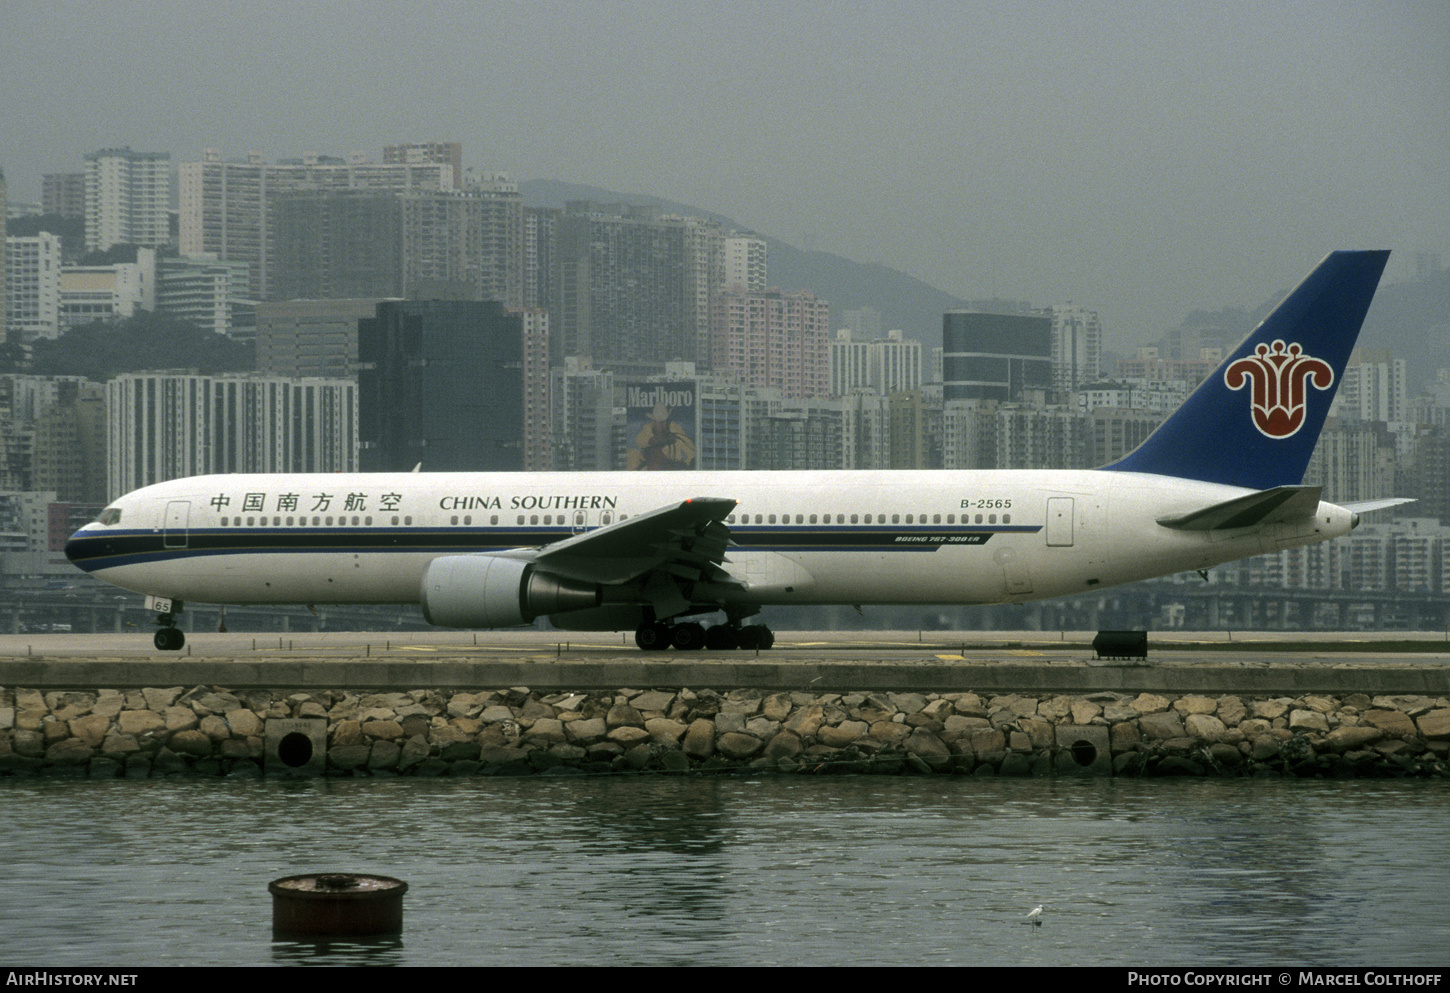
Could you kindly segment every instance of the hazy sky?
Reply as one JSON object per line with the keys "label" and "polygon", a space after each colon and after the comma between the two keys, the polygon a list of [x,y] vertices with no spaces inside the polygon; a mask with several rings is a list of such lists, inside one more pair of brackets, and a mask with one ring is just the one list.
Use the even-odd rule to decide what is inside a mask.
{"label": "hazy sky", "polygon": [[468,167],[653,194],[719,212],[783,241],[893,266],[965,298],[999,295],[1045,305],[1070,300],[1100,309],[1114,342],[1135,344],[1178,322],[1192,306],[1255,305],[1295,283],[1332,248],[1395,248],[1388,280],[1410,277],[1416,250],[1450,255],[1450,5],[1443,0],[1284,2],[844,2],[500,2],[179,2],[175,0],[0,0],[0,160],[13,200],[39,200],[41,173],[80,170],[84,153],[113,145],[170,153],[179,164],[214,146],[229,158],[255,149],[269,158],[360,150],[379,160],[384,143],[458,139]]}

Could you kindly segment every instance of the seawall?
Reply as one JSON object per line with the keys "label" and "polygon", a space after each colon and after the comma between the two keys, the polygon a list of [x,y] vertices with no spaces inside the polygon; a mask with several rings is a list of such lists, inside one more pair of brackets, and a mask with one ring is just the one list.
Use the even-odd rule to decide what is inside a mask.
{"label": "seawall", "polygon": [[641,660],[625,656],[595,661],[521,661],[436,658],[424,663],[389,660],[0,659],[0,776],[116,777],[310,775],[353,776],[774,772],[991,775],[1445,776],[1450,745],[1450,667],[1430,664],[1226,663],[1191,665],[1109,665],[945,662],[938,664]]}

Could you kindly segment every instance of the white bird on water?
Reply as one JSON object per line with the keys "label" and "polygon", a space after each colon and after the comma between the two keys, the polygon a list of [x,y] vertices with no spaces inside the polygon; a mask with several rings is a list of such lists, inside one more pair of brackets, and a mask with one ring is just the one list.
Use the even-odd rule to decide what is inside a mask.
{"label": "white bird on water", "polygon": [[1030,923],[1036,926],[1041,926],[1042,922],[1043,906],[1039,904],[1026,914],[1023,923]]}

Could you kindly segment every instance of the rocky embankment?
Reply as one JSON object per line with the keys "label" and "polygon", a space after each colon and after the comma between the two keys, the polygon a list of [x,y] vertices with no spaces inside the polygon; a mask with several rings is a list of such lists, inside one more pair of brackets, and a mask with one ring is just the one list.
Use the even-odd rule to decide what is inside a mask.
{"label": "rocky embankment", "polygon": [[[923,773],[981,775],[1445,776],[1450,745],[1450,701],[1443,697],[1365,695],[1252,698],[1103,693],[1072,695],[860,692],[830,693],[650,689],[543,694],[520,688],[475,692],[234,691],[201,686],[87,691],[0,688],[0,775],[65,775],[101,778],[175,775],[251,776],[307,769],[329,775],[442,775],[770,770],[791,773]],[[316,747],[277,745],[280,731],[305,727]]]}

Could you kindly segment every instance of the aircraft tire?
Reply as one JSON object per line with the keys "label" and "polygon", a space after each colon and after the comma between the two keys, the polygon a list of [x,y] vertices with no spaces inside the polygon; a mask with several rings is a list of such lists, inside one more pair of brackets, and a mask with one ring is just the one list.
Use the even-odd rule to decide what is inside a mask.
{"label": "aircraft tire", "polygon": [[184,646],[185,640],[184,632],[174,627],[164,627],[157,630],[154,637],[154,644],[158,650],[167,651],[178,651]]}
{"label": "aircraft tire", "polygon": [[729,624],[717,624],[707,630],[705,636],[705,647],[712,651],[724,651],[737,649],[740,645],[739,629]]}
{"label": "aircraft tire", "polygon": [[662,650],[669,647],[671,640],[670,628],[666,625],[661,623],[643,625],[636,630],[635,640],[638,647],[643,650],[648,651]]}
{"label": "aircraft tire", "polygon": [[681,650],[698,650],[705,647],[706,635],[704,627],[697,622],[686,622],[674,626],[671,632],[670,640],[675,648]]}
{"label": "aircraft tire", "polygon": [[749,650],[768,650],[774,646],[774,634],[766,625],[750,625],[741,629],[740,636],[740,647]]}

